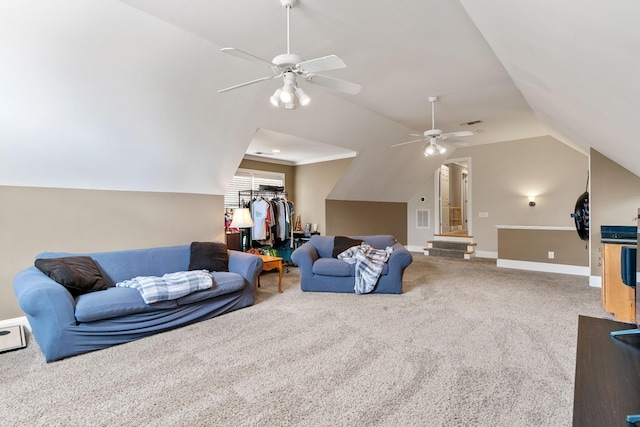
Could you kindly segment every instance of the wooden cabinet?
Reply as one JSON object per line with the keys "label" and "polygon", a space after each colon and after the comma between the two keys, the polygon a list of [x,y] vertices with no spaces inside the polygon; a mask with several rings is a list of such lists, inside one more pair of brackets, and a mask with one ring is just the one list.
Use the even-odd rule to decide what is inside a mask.
{"label": "wooden cabinet", "polygon": [[602,245],[602,258],[603,262],[602,271],[602,303],[605,310],[613,314],[615,319],[622,322],[631,323],[635,323],[635,292],[633,288],[625,285],[622,280],[621,269],[621,255],[623,244],[608,244],[606,243]]}
{"label": "wooden cabinet", "polygon": [[240,238],[240,233],[226,233],[226,242],[228,249],[242,251],[241,239]]}

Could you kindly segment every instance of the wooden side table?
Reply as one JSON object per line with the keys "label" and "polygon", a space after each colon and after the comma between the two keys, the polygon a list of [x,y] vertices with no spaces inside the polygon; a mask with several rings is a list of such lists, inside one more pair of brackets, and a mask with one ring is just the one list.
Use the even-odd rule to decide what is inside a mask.
{"label": "wooden side table", "polygon": [[[265,255],[260,255],[263,261],[263,266],[262,271],[270,271],[278,267],[279,272],[278,289],[280,293],[284,292],[282,290],[281,284],[283,273],[283,258]],[[257,286],[260,286],[260,276],[258,276]]]}

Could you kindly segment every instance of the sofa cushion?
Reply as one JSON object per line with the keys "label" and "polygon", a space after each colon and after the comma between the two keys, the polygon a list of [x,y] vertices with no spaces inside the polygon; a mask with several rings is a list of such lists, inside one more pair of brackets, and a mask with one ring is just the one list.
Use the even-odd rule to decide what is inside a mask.
{"label": "sofa cushion", "polygon": [[103,278],[100,271],[92,258],[88,256],[71,256],[59,258],[36,259],[35,266],[52,279],[66,288],[74,297],[85,293],[103,290],[107,289],[107,284]]}
{"label": "sofa cushion", "polygon": [[76,299],[75,317],[78,322],[89,322],[145,312],[173,308],[177,307],[176,300],[164,301],[150,305],[145,303],[141,295],[136,289],[120,287],[112,287],[107,290],[80,295]]}
{"label": "sofa cushion", "polygon": [[228,254],[226,244],[219,242],[192,242],[190,248],[190,257],[189,270],[200,270],[204,269],[210,271],[220,271],[225,272],[229,271],[228,266]]}
{"label": "sofa cushion", "polygon": [[316,250],[320,258],[331,258],[334,244],[334,236],[329,236],[313,235],[309,241],[309,242]]}
{"label": "sofa cushion", "polygon": [[245,287],[245,279],[239,274],[232,272],[213,272],[210,273],[213,280],[213,284],[212,288],[192,293],[182,297],[177,300],[178,305],[182,306],[186,305],[218,296],[241,290]]}
{"label": "sofa cushion", "polygon": [[354,239],[349,237],[343,236],[334,236],[334,246],[332,252],[332,257],[335,258],[340,254],[350,248],[355,246],[359,246],[364,241],[360,239]]}
{"label": "sofa cushion", "polygon": [[312,270],[313,274],[339,277],[347,277],[355,275],[355,264],[350,264],[344,261],[333,258],[319,258],[313,263]]}

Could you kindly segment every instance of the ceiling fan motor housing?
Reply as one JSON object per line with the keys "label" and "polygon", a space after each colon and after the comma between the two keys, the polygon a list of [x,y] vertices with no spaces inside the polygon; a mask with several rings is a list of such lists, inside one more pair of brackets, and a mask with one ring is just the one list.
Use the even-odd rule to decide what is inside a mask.
{"label": "ceiling fan motor housing", "polygon": [[443,132],[442,130],[438,129],[431,129],[424,132],[424,137],[427,139],[431,137],[436,137],[442,134]]}
{"label": "ceiling fan motor housing", "polygon": [[297,2],[297,0],[280,0],[282,6],[286,8],[287,7],[292,8]]}
{"label": "ceiling fan motor housing", "polygon": [[280,70],[293,69],[297,66],[296,65],[304,61],[302,57],[298,55],[290,53],[282,54],[276,56],[272,61]]}

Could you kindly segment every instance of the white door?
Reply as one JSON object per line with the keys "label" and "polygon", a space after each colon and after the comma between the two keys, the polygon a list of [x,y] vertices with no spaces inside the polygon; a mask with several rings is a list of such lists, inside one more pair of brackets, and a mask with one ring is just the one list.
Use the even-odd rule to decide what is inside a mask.
{"label": "white door", "polygon": [[450,214],[449,203],[450,203],[449,198],[450,193],[449,184],[449,167],[446,165],[441,165],[440,170],[440,232],[441,234],[449,232],[450,230],[449,218]]}

